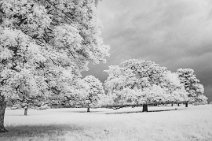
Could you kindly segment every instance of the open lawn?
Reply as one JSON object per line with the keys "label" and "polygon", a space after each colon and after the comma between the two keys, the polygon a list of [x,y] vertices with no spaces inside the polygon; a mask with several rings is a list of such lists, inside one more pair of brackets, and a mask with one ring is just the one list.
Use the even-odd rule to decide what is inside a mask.
{"label": "open lawn", "polygon": [[207,105],[203,106],[191,106],[185,109],[185,106],[177,107],[152,107],[148,108],[153,112],[142,113],[142,107],[134,108],[125,108],[117,110],[107,109],[91,109],[91,113],[86,113],[86,109],[52,109],[39,111],[35,110],[30,110],[28,116],[23,116],[23,110],[11,110],[7,109],[6,114],[5,123],[6,127],[9,131],[8,133],[0,134],[0,141],[44,141],[48,140],[55,141],[107,141],[212,141],[212,105]]}

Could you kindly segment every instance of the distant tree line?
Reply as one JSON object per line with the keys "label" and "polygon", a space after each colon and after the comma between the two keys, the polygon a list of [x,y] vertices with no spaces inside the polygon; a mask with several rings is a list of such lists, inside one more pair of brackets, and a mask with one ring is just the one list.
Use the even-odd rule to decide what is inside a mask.
{"label": "distant tree line", "polygon": [[[179,69],[175,72],[169,71],[166,67],[162,67],[158,64],[152,61],[148,61],[140,59],[132,59],[125,61],[118,66],[110,66],[108,70],[106,70],[108,77],[102,85],[102,82],[93,76],[87,76],[84,78],[78,78],[77,82],[72,85],[72,91],[64,93],[58,93],[57,95],[53,95],[45,100],[47,106],[54,108],[68,108],[72,107],[79,108],[87,108],[87,111],[90,112],[90,108],[110,108],[117,109],[125,107],[130,107],[143,106],[143,110],[144,112],[148,111],[148,105],[175,104],[183,104],[187,107],[189,103],[192,104],[207,104],[207,98],[204,94],[204,88],[194,73],[194,70],[188,68],[184,69]],[[34,100],[31,105],[40,105],[35,102],[42,103],[42,102],[38,100]]]}

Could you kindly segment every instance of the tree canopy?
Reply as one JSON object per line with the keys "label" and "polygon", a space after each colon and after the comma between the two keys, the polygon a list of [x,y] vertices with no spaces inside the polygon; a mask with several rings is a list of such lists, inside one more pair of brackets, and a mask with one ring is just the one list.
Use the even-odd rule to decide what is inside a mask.
{"label": "tree canopy", "polygon": [[63,0],[1,0],[0,3],[1,18],[0,31],[0,38],[1,84],[1,95],[7,96],[21,94],[21,95],[54,93],[59,93],[67,90],[66,86],[70,86],[73,81],[80,76],[81,72],[88,69],[87,66],[89,62],[94,63],[104,62],[107,55],[108,57],[108,47],[104,45],[100,33],[94,0],[69,1]]}
{"label": "tree canopy", "polygon": [[187,101],[187,93],[184,87],[181,83],[179,78],[177,74],[170,71],[165,67],[162,67],[154,62],[138,59],[132,59],[125,61],[118,66],[110,66],[108,71],[107,69],[108,77],[105,83],[105,87],[108,94],[113,98],[114,104],[148,104],[161,103],[182,102]]}

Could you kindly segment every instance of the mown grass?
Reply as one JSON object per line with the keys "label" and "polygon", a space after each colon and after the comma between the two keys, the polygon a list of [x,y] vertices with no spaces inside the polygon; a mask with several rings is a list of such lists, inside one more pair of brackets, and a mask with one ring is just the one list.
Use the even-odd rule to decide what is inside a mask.
{"label": "mown grass", "polygon": [[32,110],[29,111],[29,116],[23,116],[23,110],[7,110],[5,121],[6,127],[9,131],[8,133],[0,134],[0,141],[51,141],[124,141],[195,141],[212,141],[212,105],[207,105],[205,106],[195,106],[187,108],[183,107],[151,107],[150,110],[155,112],[143,113],[141,112],[142,108],[125,108],[117,110],[103,109],[95,109],[90,113],[85,113],[86,109],[57,109],[40,111]]}

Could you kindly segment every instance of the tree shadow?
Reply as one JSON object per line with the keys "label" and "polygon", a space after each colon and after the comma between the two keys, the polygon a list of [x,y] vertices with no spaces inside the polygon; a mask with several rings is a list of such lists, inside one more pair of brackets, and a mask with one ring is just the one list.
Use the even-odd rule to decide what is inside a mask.
{"label": "tree shadow", "polygon": [[92,110],[91,108],[90,112],[87,112],[87,109],[83,109],[85,110],[76,110],[74,111],[70,110],[62,111],[64,110],[58,111],[56,112],[69,113],[99,113],[103,111],[99,110]]}
{"label": "tree shadow", "polygon": [[3,133],[2,132],[1,137],[43,137],[47,135],[50,136],[54,137],[58,136],[62,136],[66,134],[68,132],[82,132],[83,130],[83,128],[75,125],[39,125],[25,125],[21,126],[7,126],[6,129],[10,132]]}
{"label": "tree shadow", "polygon": [[170,111],[183,110],[181,109],[173,108],[175,109],[170,109],[156,110],[149,110],[148,112],[138,111],[128,111],[120,112],[116,112],[104,113],[107,114],[126,114],[139,113],[147,113],[160,112],[166,112]]}
{"label": "tree shadow", "polygon": [[182,110],[180,109],[175,108],[173,109],[169,109],[157,110],[151,110],[147,112],[164,112],[169,111]]}
{"label": "tree shadow", "polygon": [[86,110],[84,111],[70,111],[70,113],[88,113],[88,114],[91,113],[101,113],[103,111],[92,111],[92,110],[89,112],[87,112]]}

